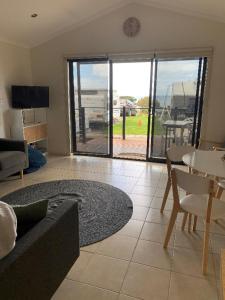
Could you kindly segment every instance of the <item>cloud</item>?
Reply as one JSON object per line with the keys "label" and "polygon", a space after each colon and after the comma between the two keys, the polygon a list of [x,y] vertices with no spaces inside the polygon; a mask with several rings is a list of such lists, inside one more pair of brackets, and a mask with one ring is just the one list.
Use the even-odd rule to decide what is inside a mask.
{"label": "cloud", "polygon": [[94,64],[92,65],[92,69],[93,75],[105,78],[108,77],[109,73],[109,65],[105,63],[103,64]]}
{"label": "cloud", "polygon": [[[150,62],[140,62],[134,63],[113,63],[113,89],[117,91],[120,96],[127,95],[137,97],[137,98],[149,95],[150,71],[151,66]],[[157,82],[157,95],[166,95],[170,94],[171,86],[174,82],[197,80],[198,66],[198,60],[191,60],[159,61],[158,65]],[[86,64],[82,66],[81,79],[81,85],[83,89],[107,89],[109,85],[109,65],[106,63],[96,63],[92,64]]]}

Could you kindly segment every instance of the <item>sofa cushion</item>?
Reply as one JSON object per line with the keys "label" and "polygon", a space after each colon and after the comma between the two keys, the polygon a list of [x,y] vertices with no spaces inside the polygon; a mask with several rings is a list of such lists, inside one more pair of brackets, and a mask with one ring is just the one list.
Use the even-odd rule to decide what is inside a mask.
{"label": "sofa cushion", "polygon": [[47,212],[48,204],[48,199],[43,199],[32,203],[24,205],[12,205],[12,209],[13,208],[17,218],[17,240],[21,237],[40,221],[42,219],[46,216]]}
{"label": "sofa cushion", "polygon": [[4,170],[15,166],[16,165],[24,163],[26,160],[26,156],[24,152],[20,151],[0,151],[0,170]]}

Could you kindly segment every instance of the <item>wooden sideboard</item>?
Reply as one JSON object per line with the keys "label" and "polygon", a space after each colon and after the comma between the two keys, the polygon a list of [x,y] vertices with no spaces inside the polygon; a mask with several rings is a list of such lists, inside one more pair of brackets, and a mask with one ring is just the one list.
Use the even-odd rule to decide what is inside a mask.
{"label": "wooden sideboard", "polygon": [[12,109],[12,120],[11,133],[11,137],[15,139],[21,139],[25,140],[30,144],[34,144],[36,148],[40,150],[44,153],[47,153],[48,141],[47,116],[47,113],[45,108],[39,108],[34,109],[23,109],[25,110],[17,109]]}
{"label": "wooden sideboard", "polygon": [[47,139],[47,124],[45,123],[34,123],[36,124],[31,124],[24,127],[24,139],[27,140],[28,143],[34,143],[43,140]]}

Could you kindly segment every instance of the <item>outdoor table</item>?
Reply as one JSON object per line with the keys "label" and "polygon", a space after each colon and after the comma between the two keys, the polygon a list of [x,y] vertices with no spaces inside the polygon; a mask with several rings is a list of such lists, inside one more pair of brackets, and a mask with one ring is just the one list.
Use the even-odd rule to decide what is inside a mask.
{"label": "outdoor table", "polygon": [[184,129],[193,124],[193,121],[187,120],[168,120],[164,122],[163,125],[166,129],[165,142],[165,154],[167,149],[168,129],[174,129],[179,128],[181,129],[180,136],[181,146],[183,143],[183,139]]}
{"label": "outdoor table", "polygon": [[184,155],[182,159],[185,164],[194,169],[200,172],[206,173],[206,174],[221,178],[225,178],[225,162],[222,158],[224,157],[225,153],[225,151],[212,151],[196,150],[192,152]]}

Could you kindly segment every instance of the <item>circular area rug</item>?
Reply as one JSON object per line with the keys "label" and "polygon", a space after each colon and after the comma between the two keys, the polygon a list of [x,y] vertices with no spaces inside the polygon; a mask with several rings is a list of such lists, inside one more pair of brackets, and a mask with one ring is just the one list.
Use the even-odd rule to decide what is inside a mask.
{"label": "circular area rug", "polygon": [[27,204],[42,199],[49,198],[48,214],[59,205],[63,201],[67,199],[72,199],[78,201],[79,205],[79,219],[80,241],[80,247],[88,245],[104,239],[121,229],[129,220],[131,218],[133,210],[133,206],[129,196],[119,189],[107,184],[94,181],[78,180],[59,180],[32,185],[13,192],[1,198],[1,200],[9,204]]}

